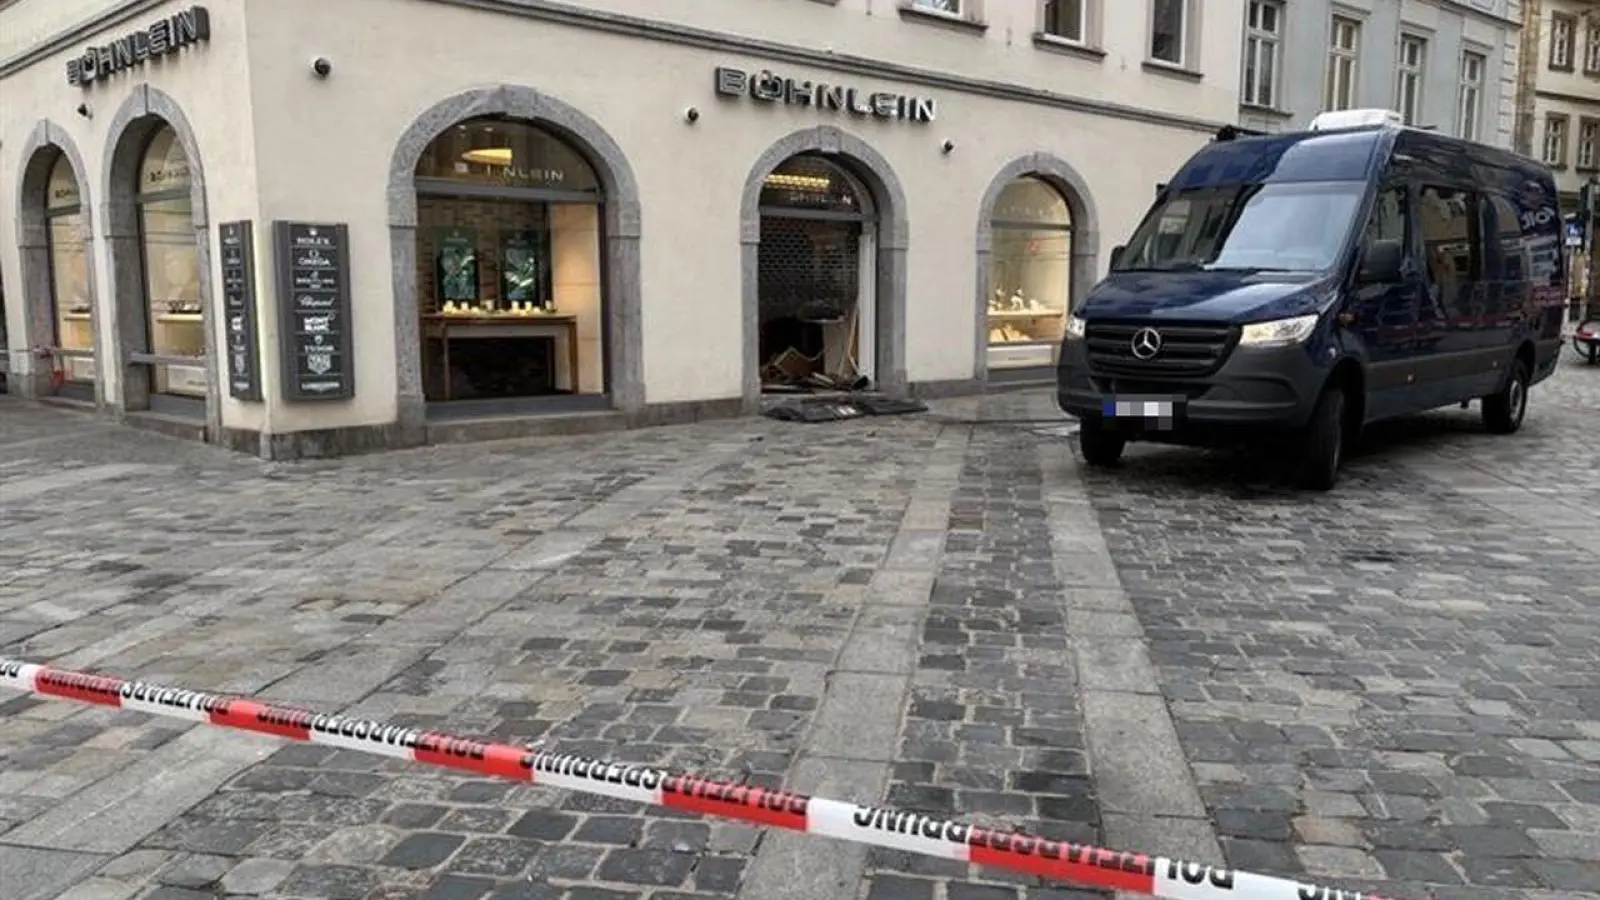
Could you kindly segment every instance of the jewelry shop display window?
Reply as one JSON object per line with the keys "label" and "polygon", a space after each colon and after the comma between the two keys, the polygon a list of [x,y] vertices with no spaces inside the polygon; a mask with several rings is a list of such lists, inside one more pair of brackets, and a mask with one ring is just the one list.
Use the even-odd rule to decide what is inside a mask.
{"label": "jewelry shop display window", "polygon": [[596,172],[577,150],[560,138],[529,123],[495,118],[464,121],[437,138],[422,154],[414,177],[418,196],[417,277],[423,348],[425,397],[429,402],[513,400],[517,398],[599,396],[606,394],[603,283],[601,267],[602,192]]}
{"label": "jewelry shop display window", "polygon": [[52,375],[56,392],[92,399],[96,372],[94,323],[91,314],[88,264],[80,189],[68,157],[59,152],[47,178],[45,201],[46,231],[50,269],[50,297],[54,334]]}
{"label": "jewelry shop display window", "polygon": [[208,392],[203,318],[200,296],[201,274],[191,195],[192,184],[189,161],[174,131],[165,125],[154,134],[141,162],[137,198],[144,270],[147,352],[134,358],[152,367],[151,394],[204,400]]}
{"label": "jewelry shop display window", "polygon": [[1062,336],[1071,296],[1071,222],[1067,202],[1060,192],[1043,180],[1026,175],[1011,182],[1001,191],[991,219],[990,295],[987,299],[988,367],[992,369],[1050,365]]}

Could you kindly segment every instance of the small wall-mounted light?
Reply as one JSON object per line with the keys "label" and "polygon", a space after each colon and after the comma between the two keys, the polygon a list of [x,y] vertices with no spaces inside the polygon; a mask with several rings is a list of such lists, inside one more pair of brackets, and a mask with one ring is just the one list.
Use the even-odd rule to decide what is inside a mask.
{"label": "small wall-mounted light", "polygon": [[699,119],[701,114],[698,108],[691,106],[686,109],[683,114],[685,121],[690,124],[696,123]]}
{"label": "small wall-mounted light", "polygon": [[946,138],[941,145],[941,153],[948,155],[955,149],[955,141]]}
{"label": "small wall-mounted light", "polygon": [[331,61],[324,57],[316,57],[311,64],[311,68],[314,75],[319,78],[326,79],[331,73],[332,69],[332,65]]}
{"label": "small wall-mounted light", "polygon": [[76,108],[77,114],[85,118],[92,118],[92,111],[87,103],[80,103]]}

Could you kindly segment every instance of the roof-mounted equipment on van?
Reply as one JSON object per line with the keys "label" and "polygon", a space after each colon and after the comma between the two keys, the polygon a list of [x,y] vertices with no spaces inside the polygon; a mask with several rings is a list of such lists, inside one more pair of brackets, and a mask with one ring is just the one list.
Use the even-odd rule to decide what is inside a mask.
{"label": "roof-mounted equipment on van", "polygon": [[1215,141],[1224,142],[1236,140],[1241,137],[1258,136],[1265,136],[1269,132],[1245,128],[1241,126],[1229,124],[1219,128],[1214,137]]}
{"label": "roof-mounted equipment on van", "polygon": [[1373,109],[1355,109],[1324,112],[1313,118],[1308,130],[1319,131],[1360,128],[1379,126],[1402,126],[1404,120],[1398,112],[1385,109],[1371,108]]}

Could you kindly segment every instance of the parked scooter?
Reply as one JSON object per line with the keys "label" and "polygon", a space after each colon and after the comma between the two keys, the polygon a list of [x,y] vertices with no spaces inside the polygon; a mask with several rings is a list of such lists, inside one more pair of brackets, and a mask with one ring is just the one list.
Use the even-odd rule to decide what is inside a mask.
{"label": "parked scooter", "polygon": [[1589,318],[1580,323],[1572,338],[1573,348],[1584,361],[1591,365],[1600,364],[1600,318]]}

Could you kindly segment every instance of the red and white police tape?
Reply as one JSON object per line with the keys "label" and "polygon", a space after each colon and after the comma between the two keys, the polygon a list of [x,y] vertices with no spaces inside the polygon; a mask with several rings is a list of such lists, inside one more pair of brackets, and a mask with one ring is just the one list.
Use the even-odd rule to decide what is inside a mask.
{"label": "red and white police tape", "polygon": [[1179,900],[1380,900],[1374,895],[1308,885],[1282,879],[1148,855],[1059,842],[1015,832],[998,831],[912,812],[847,803],[642,766],[534,750],[371,721],[317,713],[234,697],[57,669],[0,657],[0,686],[48,697],[119,708],[610,797],[1008,870],[1080,885]]}

